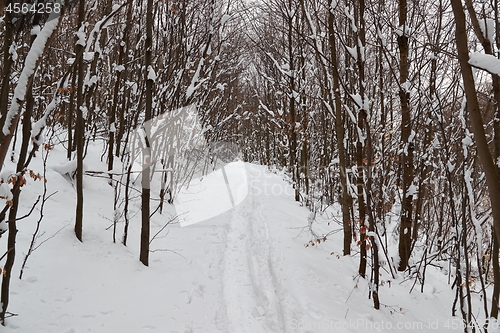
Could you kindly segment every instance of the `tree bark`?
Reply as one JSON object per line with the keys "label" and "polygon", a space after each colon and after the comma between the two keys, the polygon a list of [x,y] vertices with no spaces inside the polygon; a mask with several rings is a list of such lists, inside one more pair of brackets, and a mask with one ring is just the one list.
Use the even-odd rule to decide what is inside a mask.
{"label": "tree bark", "polygon": [[290,164],[294,186],[295,200],[300,201],[299,178],[299,170],[297,162],[297,144],[296,121],[295,87],[295,65],[293,49],[293,34],[294,30],[293,21],[293,17],[291,17],[293,1],[289,0],[288,3],[288,12],[287,21],[288,27],[287,36],[288,58],[288,62],[290,74],[289,79],[289,88],[290,92],[289,103],[290,123],[289,125],[290,131],[289,135],[290,139],[289,150]]}
{"label": "tree bark", "polygon": [[401,125],[401,141],[403,148],[403,152],[401,155],[402,171],[403,175],[402,183],[403,195],[399,242],[399,254],[400,260],[398,270],[403,271],[407,268],[410,255],[411,243],[413,200],[413,194],[408,195],[408,189],[412,186],[414,169],[413,167],[414,159],[413,157],[414,145],[410,140],[411,132],[411,117],[409,101],[410,98],[408,81],[409,75],[409,37],[407,34],[408,27],[407,26],[407,0],[399,0],[399,23],[401,31],[397,39],[400,52],[400,89],[399,94],[400,96],[402,120]]}
{"label": "tree bark", "polygon": [[[8,229],[7,250],[8,252],[5,265],[3,268],[3,273],[0,302],[3,305],[0,313],[0,322],[4,326],[6,312],[9,304],[10,282],[13,266],[15,262],[17,230],[17,224],[16,220],[21,190],[21,180],[26,168],[29,163],[30,159],[26,163],[29,145],[31,141],[31,118],[33,111],[34,103],[32,85],[29,83],[26,95],[26,109],[23,116],[22,127],[22,141],[16,168],[17,178],[12,191],[13,195],[12,206],[10,207],[8,219]],[[1,221],[5,218],[5,214],[0,214],[2,216]],[[34,37],[31,41],[33,44]]]}
{"label": "tree bark", "polygon": [[452,7],[455,19],[456,28],[455,35],[458,54],[458,59],[460,64],[466,98],[467,98],[467,109],[470,118],[475,141],[480,162],[484,171],[490,199],[496,240],[500,243],[500,196],[497,194],[500,193],[500,185],[499,176],[491,153],[489,149],[485,133],[483,121],[478,101],[472,69],[469,63],[469,54],[466,25],[466,19],[461,0],[451,0]]}
{"label": "tree bark", "polygon": [[359,109],[357,121],[358,131],[358,139],[356,143],[356,149],[355,156],[357,167],[357,177],[356,181],[357,185],[358,205],[360,237],[360,256],[359,273],[364,279],[366,276],[367,254],[366,243],[367,234],[366,213],[364,174],[364,150],[366,143],[366,131],[367,115],[365,90],[364,51],[364,45],[366,44],[365,35],[365,22],[364,18],[365,12],[365,0],[360,0],[358,9],[357,18],[359,23],[358,32],[356,35],[356,41],[357,57],[356,62],[358,70],[358,81],[359,91],[362,105],[355,106]]}
{"label": "tree bark", "polygon": [[[76,119],[75,140],[77,153],[76,160],[77,164],[76,171],[76,184],[77,200],[76,207],[75,226],[74,228],[77,239],[81,242],[83,241],[82,235],[83,223],[83,163],[84,143],[85,123],[83,116],[84,98],[83,99],[84,62],[83,58],[84,46],[78,43],[77,42],[75,49],[77,64],[77,87],[76,110],[77,117]],[[85,14],[84,0],[80,0],[79,4],[78,21],[79,30],[84,22]]]}
{"label": "tree bark", "polygon": [[[146,137],[146,147],[143,147],[143,160],[142,183],[142,194],[141,198],[142,202],[142,210],[141,208],[142,217],[140,253],[140,260],[145,266],[149,266],[149,253],[150,231],[150,170],[151,152],[148,141],[150,136],[150,126],[147,122],[151,120],[152,114],[152,103],[154,83],[152,79],[149,78],[148,74],[152,64],[152,38],[153,16],[153,0],[147,0],[146,27],[146,40],[145,44],[146,50],[145,63],[146,71],[145,75],[146,83],[146,95],[145,126],[144,126]],[[145,157],[149,155],[149,160]]]}
{"label": "tree bark", "polygon": [[[495,116],[493,121],[494,137],[494,160],[497,162],[500,157],[500,76],[493,74],[491,76],[493,92],[494,105],[495,111],[494,109]],[[492,300],[491,317],[498,319],[500,291],[500,271],[498,259],[498,242],[494,241],[493,246],[493,259],[494,286]],[[483,47],[486,54],[494,55],[493,48],[493,41],[490,41],[481,29],[477,15],[475,11],[471,0],[466,0],[465,2],[467,10],[469,14],[475,34]],[[497,173],[500,177],[500,167],[497,163]],[[498,15],[498,7],[495,10],[496,15]],[[498,20],[497,22],[497,35],[498,33]],[[492,234],[495,238],[495,233],[493,230]],[[496,1],[496,7],[499,4]]]}
{"label": "tree bark", "polygon": [[346,170],[346,152],[344,138],[345,136],[344,131],[343,116],[340,92],[340,79],[337,67],[338,66],[334,24],[335,16],[331,7],[328,17],[329,42],[330,46],[330,55],[333,66],[333,84],[332,88],[334,96],[334,101],[331,101],[331,96],[330,99],[331,106],[335,111],[335,133],[337,142],[340,172],[341,192],[341,199],[343,231],[343,255],[350,255],[351,251],[352,235],[352,227],[349,212],[352,199],[348,192],[346,176],[348,177]]}
{"label": "tree bark", "polygon": [[[0,95],[0,111],[1,115],[0,124],[0,128],[3,128],[4,123],[8,108],[10,80],[11,70],[12,70],[13,60],[9,50],[13,41],[13,37],[12,16],[11,12],[6,12],[4,20],[5,28],[4,34],[3,49],[3,62],[2,81]],[[0,137],[3,141],[3,134],[0,130]],[[6,1],[6,5],[8,5],[10,1]]]}

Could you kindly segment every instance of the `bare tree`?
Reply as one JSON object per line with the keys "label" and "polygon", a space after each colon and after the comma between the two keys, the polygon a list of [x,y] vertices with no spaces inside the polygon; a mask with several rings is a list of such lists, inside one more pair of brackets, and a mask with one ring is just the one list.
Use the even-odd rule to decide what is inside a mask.
{"label": "bare tree", "polygon": [[[149,254],[150,232],[150,176],[151,148],[149,143],[150,135],[150,129],[147,124],[144,128],[145,133],[143,151],[142,190],[142,216],[141,237],[140,256],[140,260],[145,266],[149,266]],[[145,45],[146,51],[145,63],[146,97],[145,122],[151,121],[152,116],[154,80],[154,70],[152,66],[152,55],[153,39],[152,35],[153,25],[153,0],[147,0],[146,25],[146,41]]]}

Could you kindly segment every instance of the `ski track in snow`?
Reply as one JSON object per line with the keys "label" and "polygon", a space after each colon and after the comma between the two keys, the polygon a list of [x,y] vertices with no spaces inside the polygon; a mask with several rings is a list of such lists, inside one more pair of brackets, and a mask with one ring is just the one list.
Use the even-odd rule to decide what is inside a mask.
{"label": "ski track in snow", "polygon": [[226,241],[226,247],[224,255],[222,280],[223,286],[223,297],[226,308],[229,332],[249,333],[260,332],[286,332],[283,307],[282,302],[284,294],[275,270],[278,263],[273,251],[272,240],[269,234],[267,223],[258,198],[250,194],[246,201],[239,205],[232,214]]}

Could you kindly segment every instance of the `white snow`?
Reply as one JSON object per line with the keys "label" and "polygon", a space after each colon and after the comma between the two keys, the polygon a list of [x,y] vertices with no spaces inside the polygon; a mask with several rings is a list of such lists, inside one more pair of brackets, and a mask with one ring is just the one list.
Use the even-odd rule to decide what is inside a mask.
{"label": "white snow", "polygon": [[77,167],[76,160],[73,160],[60,165],[58,165],[52,166],[51,169],[57,172],[62,175],[74,173],[75,172]]}
{"label": "white snow", "polygon": [[83,59],[86,61],[92,61],[94,57],[95,53],[96,52],[84,52],[83,55]]}
{"label": "white snow", "polygon": [[201,68],[202,69],[204,65],[204,58],[200,58],[196,71],[191,80],[190,84],[186,90],[186,98],[189,99],[200,85],[205,81],[203,80],[202,79],[200,83]]}
{"label": "white snow", "polygon": [[482,236],[483,234],[481,224],[485,221],[479,221],[474,210],[475,202],[474,191],[472,185],[472,172],[470,168],[465,171],[464,179],[466,184],[469,201],[469,207],[471,215],[471,219],[474,225],[477,244],[478,253],[482,256]]}
{"label": "white snow", "polygon": [[227,14],[224,14],[221,19],[221,25],[223,25],[232,18],[231,17],[231,16]]}
{"label": "white snow", "polygon": [[[31,136],[32,140],[39,146],[41,146],[43,142],[44,138],[43,137],[43,130],[45,127],[47,118],[50,114],[55,109],[58,104],[60,100],[59,96],[55,93],[54,96],[52,100],[46,108],[42,117],[32,125]],[[37,138],[38,135],[38,140]]]}
{"label": "white snow", "polygon": [[347,6],[344,8],[344,12],[346,16],[350,21],[351,25],[351,28],[355,34],[358,30],[358,29],[356,25],[356,21],[354,17],[354,9],[349,10],[349,9]]}
{"label": "white snow", "polygon": [[359,59],[358,58],[357,49],[356,47],[351,47],[353,48],[346,46],[346,48],[348,52],[353,58],[355,60]]}
{"label": "white snow", "polygon": [[377,26],[376,30],[377,32],[377,36],[380,40],[381,41],[381,45],[385,47],[387,46],[387,41],[384,35],[381,30],[380,30],[378,26]]}
{"label": "white snow", "polygon": [[0,235],[7,231],[8,229],[8,225],[6,221],[5,220],[1,220],[3,221],[0,221]]}
{"label": "white snow", "polygon": [[472,137],[470,136],[466,136],[462,141],[463,145],[467,146],[471,146],[473,143]]}
{"label": "white snow", "polygon": [[[352,99],[353,99],[356,104],[358,108],[358,110],[368,110],[369,108],[369,101],[365,98],[367,97],[363,98],[361,95],[357,94],[351,94]],[[351,120],[353,117],[354,116],[351,116]]]}
{"label": "white snow", "polygon": [[[242,202],[248,195],[248,190],[246,172],[243,162],[234,162],[224,166],[224,167],[203,177],[193,179],[190,183],[183,187],[176,198],[175,205],[176,211],[178,215],[182,216],[181,226],[187,226],[192,224],[199,223],[221,214],[230,210]],[[206,207],[200,210],[199,207]]]}
{"label": "white snow", "polygon": [[329,10],[330,8],[331,12],[337,5],[338,1],[337,3],[337,0],[332,0],[330,4]]}
{"label": "white snow", "polygon": [[415,195],[416,194],[418,190],[416,186],[413,184],[411,184],[408,188],[407,190],[406,197],[410,197]]}
{"label": "white snow", "polygon": [[[22,281],[17,276],[39,216],[38,211],[18,224],[18,256],[13,273],[9,311],[18,315],[8,319],[1,332],[90,332],[95,333],[128,332],[271,333],[284,332],[311,333],[346,332],[353,333],[376,332],[457,332],[451,324],[459,324],[462,320],[449,314],[454,292],[447,283],[447,271],[433,266],[427,266],[425,291],[408,293],[413,283],[400,276],[393,279],[383,268],[379,293],[382,305],[381,310],[374,310],[368,296],[371,284],[358,276],[358,256],[342,256],[342,233],[334,233],[312,246],[304,247],[312,238],[304,229],[308,224],[309,210],[294,203],[293,189],[280,172],[248,163],[236,162],[225,166],[227,184],[220,169],[202,179],[193,180],[174,205],[166,205],[163,215],[156,213],[151,219],[151,235],[160,234],[151,241],[150,266],[145,268],[138,260],[140,229],[140,198],[131,198],[129,203],[131,221],[127,248],[121,244],[123,220],[117,225],[117,243],[112,242],[112,220],[119,211],[113,210],[113,189],[104,178],[85,177],[83,243],[75,239],[73,228],[75,209],[75,189],[62,176],[75,170],[75,162],[66,162],[66,150],[59,145],[49,152],[50,166],[47,171],[47,193],[56,193],[47,201],[37,244],[41,246],[29,257]],[[182,228],[177,221],[160,231],[181,207],[180,200],[189,205],[190,195],[202,221]],[[42,191],[42,182],[29,182],[23,189],[19,216],[25,214]],[[91,170],[105,170],[107,161],[101,161],[102,143],[90,141],[86,160]],[[318,235],[325,235],[337,226],[328,226],[326,217],[318,214],[313,228]],[[390,237],[389,262],[397,263],[397,242]],[[212,203],[224,198],[225,206],[216,214],[210,214]],[[43,171],[41,158],[39,153],[31,165],[35,172]],[[333,205],[328,212],[339,218],[340,207]],[[4,170],[16,168],[14,164],[7,159]],[[391,226],[396,226],[398,217],[395,211]],[[235,204],[230,203],[228,185]],[[158,188],[153,187],[151,194],[156,197]],[[5,235],[0,242],[5,247]]]}
{"label": "white snow", "polygon": [[13,196],[10,188],[8,184],[4,182],[0,184],[0,198],[2,198],[6,200],[12,200]]}
{"label": "white snow", "polygon": [[38,60],[42,55],[48,40],[57,27],[59,22],[59,17],[57,14],[55,18],[51,16],[35,39],[26,57],[23,68],[14,91],[14,93],[11,104],[6,117],[5,123],[2,130],[5,136],[9,134],[12,121],[21,111],[21,106],[25,98],[28,81],[33,74],[36,68]]}
{"label": "white snow", "polygon": [[17,46],[15,42],[14,42],[10,45],[9,50],[9,54],[10,54],[12,59],[14,62],[17,61],[18,57],[17,48]]}
{"label": "white snow", "polygon": [[86,39],[85,28],[85,24],[82,24],[78,31],[78,32],[75,33],[77,37],[77,41],[76,44],[85,47],[86,45]]}
{"label": "white snow", "polygon": [[494,43],[495,39],[495,21],[492,19],[488,18],[486,19],[482,19],[478,20],[479,25],[484,37],[488,39],[491,43]]}
{"label": "white snow", "polygon": [[35,25],[35,27],[34,25],[30,32],[32,36],[33,35],[38,35],[38,34],[41,30],[40,26],[39,25]]}
{"label": "white snow", "polygon": [[408,138],[408,143],[409,143],[413,142],[416,135],[416,132],[412,129]]}
{"label": "white snow", "polygon": [[399,27],[395,29],[395,33],[400,37],[404,36],[406,37],[410,37],[412,32],[411,28],[406,25],[404,26],[399,26]]}
{"label": "white snow", "polygon": [[267,112],[273,117],[275,116],[273,111],[271,110],[259,99],[259,105]]}
{"label": "white snow", "polygon": [[80,105],[80,111],[82,114],[83,119],[87,119],[88,112],[88,108],[86,106],[82,105],[81,107]]}
{"label": "white snow", "polygon": [[500,75],[500,59],[496,58],[495,56],[476,52],[470,55],[469,64],[476,67],[487,71],[493,74]]}
{"label": "white snow", "polygon": [[408,81],[401,83],[401,89],[406,93],[410,93],[411,84],[412,83]]}
{"label": "white snow", "polygon": [[147,76],[148,80],[156,81],[157,75],[156,77],[156,73],[151,65],[149,66],[148,67],[148,74]]}
{"label": "white snow", "polygon": [[451,162],[452,161],[448,161],[447,163],[447,167],[449,171],[449,172],[453,172],[455,168],[455,164],[454,166]]}

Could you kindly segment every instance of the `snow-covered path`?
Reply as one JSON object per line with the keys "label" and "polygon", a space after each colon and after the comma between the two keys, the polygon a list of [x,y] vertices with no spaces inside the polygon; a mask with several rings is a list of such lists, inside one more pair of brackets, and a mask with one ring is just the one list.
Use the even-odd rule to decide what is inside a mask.
{"label": "snow-covered path", "polygon": [[[399,329],[394,332],[431,332],[428,326],[439,322],[439,332],[459,332],[449,328],[454,319],[448,314],[454,293],[446,283],[447,271],[433,268],[424,293],[407,294],[410,287],[400,276],[389,283],[387,273],[380,291],[382,310],[374,310],[368,297],[369,283],[357,277],[357,257],[341,257],[342,233],[331,234],[327,241],[304,247],[311,239],[307,229],[309,211],[293,200],[292,189],[279,171],[270,172],[266,167],[244,163],[249,186],[249,195],[232,210],[185,228],[175,223],[162,230],[170,217],[168,213],[154,215],[151,222],[152,234],[164,230],[151,244],[150,267],[145,267],[138,261],[140,226],[139,217],[133,218],[130,224],[128,246],[112,242],[112,189],[105,179],[86,177],[85,184],[84,242],[76,240],[72,227],[74,215],[74,188],[59,173],[49,168],[47,176],[48,193],[56,192],[47,203],[41,228],[40,247],[31,255],[22,280],[12,279],[10,311],[17,316],[9,318],[2,332],[11,333],[116,333],[120,332],[197,333],[251,333],[386,332],[372,328],[384,323],[422,325],[420,329]],[[18,274],[23,254],[27,249],[38,213],[19,223],[18,246],[19,254],[13,273]],[[37,195],[34,183],[23,191],[23,206],[20,215],[29,210]],[[320,218],[315,225],[316,232],[325,233],[340,227]],[[87,157],[96,170],[102,164],[97,153]],[[140,212],[140,202],[131,201],[130,210]],[[53,154],[65,160],[65,151],[54,148]]]}
{"label": "snow-covered path", "polygon": [[[232,213],[226,241],[226,248],[224,254],[222,284],[230,332],[252,333],[257,332],[285,332],[286,328],[283,311],[281,278],[276,273],[276,268],[279,264],[276,256],[273,239],[270,235],[266,219],[260,203],[260,198],[251,193],[245,202],[236,208]],[[250,180],[253,184],[252,174],[250,171]]]}

